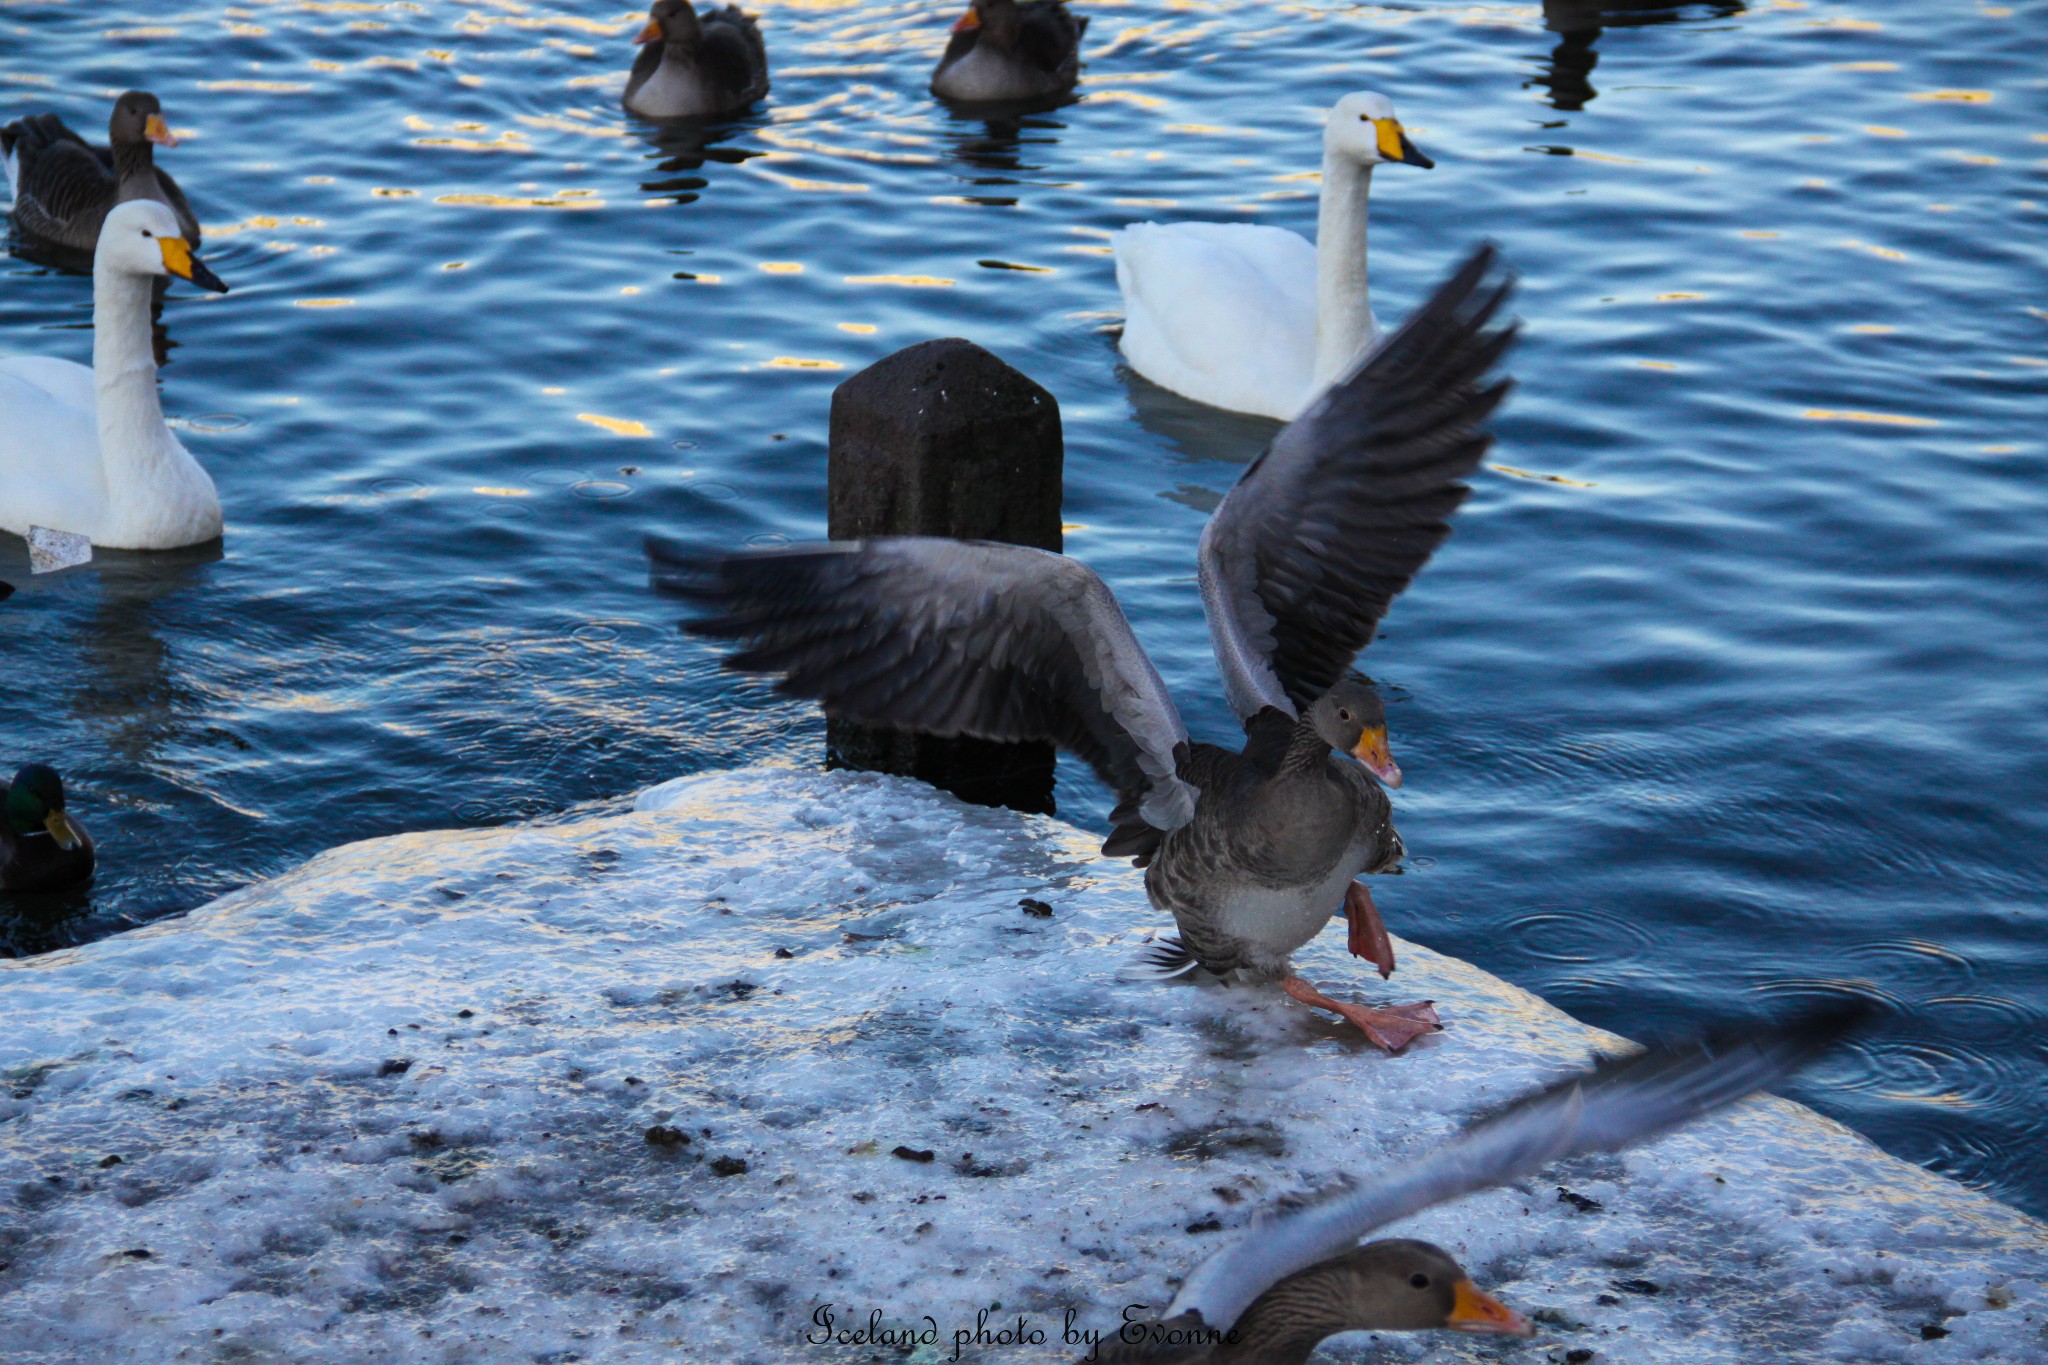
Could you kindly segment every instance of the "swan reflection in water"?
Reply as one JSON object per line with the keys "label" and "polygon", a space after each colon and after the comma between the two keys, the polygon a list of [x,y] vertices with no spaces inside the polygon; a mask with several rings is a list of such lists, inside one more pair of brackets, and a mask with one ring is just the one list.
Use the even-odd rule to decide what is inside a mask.
{"label": "swan reflection in water", "polygon": [[1706,4],[1675,3],[1671,0],[1543,0],[1544,28],[1561,36],[1543,69],[1524,85],[1546,88],[1550,107],[1563,112],[1580,111],[1599,94],[1589,79],[1600,57],[1594,46],[1605,28],[1643,27],[1703,18],[1727,18],[1744,11],[1745,4],[1727,0]]}

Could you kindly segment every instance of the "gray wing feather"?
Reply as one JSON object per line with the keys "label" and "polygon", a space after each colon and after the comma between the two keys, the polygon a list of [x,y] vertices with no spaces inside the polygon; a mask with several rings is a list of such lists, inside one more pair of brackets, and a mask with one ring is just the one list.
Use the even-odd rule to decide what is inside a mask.
{"label": "gray wing feather", "polygon": [[1449,533],[1448,517],[1470,491],[1461,480],[1476,468],[1492,439],[1484,424],[1509,390],[1506,381],[1484,384],[1486,374],[1513,342],[1514,325],[1492,325],[1513,287],[1492,247],[1482,245],[1409,319],[1279,434],[1227,495],[1202,536],[1199,563],[1205,610],[1230,705],[1245,720],[1269,705],[1291,714],[1334,684],[1371,639],[1387,609]]}
{"label": "gray wing feather", "polygon": [[869,724],[1002,741],[1048,740],[1087,759],[1124,800],[1119,812],[1134,812],[1156,831],[1177,828],[1191,820],[1197,792],[1177,775],[1188,736],[1166,688],[1107,586],[1086,566],[1065,556],[1013,545],[903,536],[708,557],[659,540],[648,543],[656,587],[698,603],[712,613],[688,624],[693,633],[740,641],[744,647],[724,660],[728,669],[781,674],[778,690],[819,700],[830,713]]}
{"label": "gray wing feather", "polygon": [[1240,1241],[1204,1261],[1186,1281],[1164,1316],[1194,1311],[1211,1326],[1227,1329],[1260,1294],[1286,1276],[1348,1250],[1373,1230],[1453,1198],[1522,1178],[1567,1155],[1616,1150],[1638,1143],[1786,1079],[1848,1033],[1862,1017],[1858,1007],[1818,1011],[1788,1025],[1758,1029],[1730,1038],[1656,1047],[1612,1061],[1520,1100],[1473,1124],[1442,1147],[1387,1179],[1360,1186],[1312,1206],[1263,1218]]}

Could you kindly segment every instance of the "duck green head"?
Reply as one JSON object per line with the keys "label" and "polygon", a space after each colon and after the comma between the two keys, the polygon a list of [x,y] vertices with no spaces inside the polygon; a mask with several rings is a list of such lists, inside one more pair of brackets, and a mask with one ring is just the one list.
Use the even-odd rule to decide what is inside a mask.
{"label": "duck green head", "polygon": [[22,836],[46,834],[55,839],[59,847],[68,850],[78,847],[83,840],[64,812],[65,801],[61,777],[48,765],[36,763],[24,766],[16,774],[5,796],[5,816],[12,830]]}

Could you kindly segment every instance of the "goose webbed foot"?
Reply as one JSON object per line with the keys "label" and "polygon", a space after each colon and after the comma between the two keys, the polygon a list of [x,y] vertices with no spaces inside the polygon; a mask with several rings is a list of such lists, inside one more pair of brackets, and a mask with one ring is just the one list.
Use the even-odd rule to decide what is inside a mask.
{"label": "goose webbed foot", "polygon": [[1399,1051],[1416,1038],[1443,1028],[1430,1001],[1374,1008],[1346,1003],[1324,994],[1298,976],[1289,975],[1281,980],[1281,987],[1289,996],[1311,1006],[1332,1011],[1357,1026],[1376,1045],[1390,1052]]}
{"label": "goose webbed foot", "polygon": [[1347,947],[1351,955],[1366,959],[1374,963],[1383,979],[1391,977],[1395,965],[1390,936],[1367,888],[1355,880],[1346,890],[1344,910],[1349,924]]}

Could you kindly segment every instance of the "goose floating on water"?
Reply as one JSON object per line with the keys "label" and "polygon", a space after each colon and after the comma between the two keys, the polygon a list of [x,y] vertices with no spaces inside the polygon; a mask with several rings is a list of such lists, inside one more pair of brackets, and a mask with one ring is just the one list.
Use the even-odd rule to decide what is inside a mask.
{"label": "goose floating on water", "polygon": [[1378,335],[1367,283],[1367,217],[1373,166],[1389,162],[1430,168],[1435,164],[1412,144],[1384,95],[1358,92],[1339,101],[1326,120],[1317,242],[1273,226],[1217,223],[1133,224],[1112,235],[1116,274],[1126,316],[1120,348],[1134,371],[1154,383],[1198,402],[1287,421],[1294,419],[1321,390],[1347,371]]}
{"label": "goose floating on water", "polygon": [[1515,331],[1494,323],[1510,289],[1491,248],[1480,248],[1396,334],[1273,441],[1222,502],[1200,540],[1202,596],[1228,701],[1245,726],[1242,752],[1190,741],[1174,703],[1107,586],[1079,561],[1033,548],[909,536],[721,556],[650,540],[654,584],[707,610],[693,632],[743,643],[726,668],[781,674],[780,691],[820,700],[829,714],[868,724],[1003,741],[1050,740],[1087,760],[1119,797],[1103,852],[1144,865],[1149,900],[1175,917],[1181,937],[1150,946],[1126,975],[1163,978],[1196,971],[1278,977],[1293,998],[1341,1014],[1390,1051],[1439,1026],[1428,1003],[1372,1009],[1331,999],[1292,973],[1287,960],[1343,906],[1351,922],[1351,950],[1391,974],[1392,946],[1358,875],[1390,869],[1403,852],[1386,794],[1367,774],[1398,784],[1376,689],[1347,671],[1393,600],[1434,552],[1491,437],[1484,424],[1508,388],[1485,380]]}
{"label": "goose floating on water", "polygon": [[733,5],[696,11],[687,0],[657,0],[635,42],[644,45],[633,65],[622,101],[629,111],[653,119],[712,117],[736,112],[766,96],[770,86],[765,46],[754,18]]}
{"label": "goose floating on water", "polygon": [[19,769],[11,784],[0,788],[0,891],[54,891],[81,883],[92,877],[95,863],[94,843],[79,823],[68,815],[61,776],[50,766],[34,762]]}
{"label": "goose floating on water", "polygon": [[1043,99],[1071,92],[1078,78],[1080,44],[1089,20],[1073,16],[1062,0],[973,0],[965,14],[953,25],[951,39],[932,77],[931,92],[939,98],[960,103],[1007,103]]}
{"label": "goose floating on water", "polygon": [[16,229],[26,240],[90,254],[94,249],[104,220],[118,204],[145,199],[163,204],[176,214],[180,236],[196,249],[200,243],[200,226],[181,189],[169,173],[154,165],[154,147],[178,145],[166,123],[157,97],[145,91],[130,91],[117,98],[109,122],[110,146],[92,147],[53,113],[31,116],[0,127],[0,151],[14,195]]}
{"label": "goose floating on water", "polygon": [[84,535],[102,549],[161,550],[203,543],[222,534],[222,512],[213,481],[164,423],[151,332],[151,307],[155,280],[171,275],[223,294],[228,288],[194,254],[171,209],[150,199],[121,204],[107,215],[94,258],[93,365],[37,356],[0,357],[0,529],[25,537],[32,525]]}
{"label": "goose floating on water", "polygon": [[1186,1280],[1146,1341],[1124,1343],[1089,1358],[1091,1365],[1302,1365],[1324,1338],[1345,1331],[1443,1330],[1529,1337],[1536,1329],[1525,1317],[1476,1288],[1453,1257],[1428,1242],[1393,1238],[1357,1246],[1358,1239],[1381,1227],[1462,1196],[1528,1177],[1558,1159],[1633,1146],[1783,1081],[1840,1041],[1857,1023],[1861,1010],[1851,1007],[1817,1011],[1778,1027],[1758,1027],[1729,1037],[1656,1047],[1613,1060],[1523,1098],[1473,1125],[1428,1156],[1363,1182],[1332,1198],[1263,1218],[1237,1242],[1207,1259]]}

